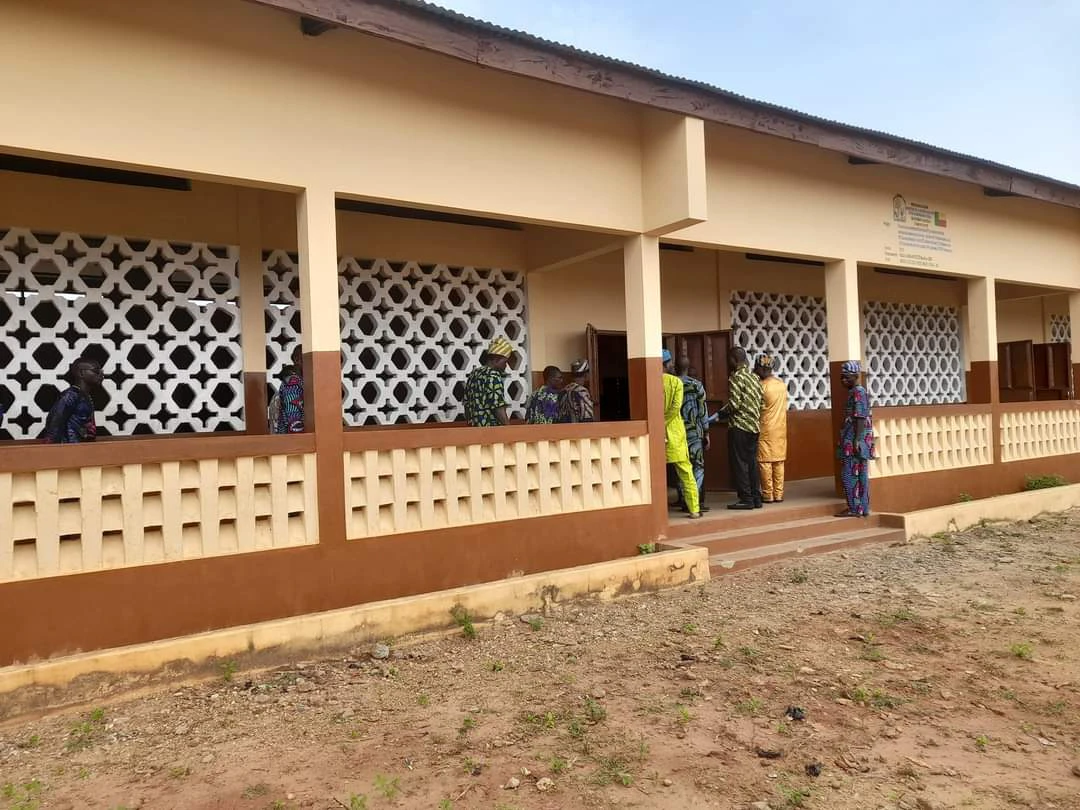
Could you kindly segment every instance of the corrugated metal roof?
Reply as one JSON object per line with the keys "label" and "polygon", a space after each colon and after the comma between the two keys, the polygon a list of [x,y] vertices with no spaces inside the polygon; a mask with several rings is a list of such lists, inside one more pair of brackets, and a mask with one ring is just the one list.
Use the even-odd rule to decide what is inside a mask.
{"label": "corrugated metal roof", "polygon": [[963,153],[950,150],[920,141],[877,130],[851,125],[749,97],[703,82],[666,73],[649,67],[607,56],[543,38],[522,30],[513,29],[480,19],[422,0],[395,0],[397,2],[470,27],[483,30],[492,35],[539,46],[552,51],[634,71],[663,81],[701,90],[752,107],[857,135],[885,139],[901,144],[931,151],[941,156],[975,163],[1000,171],[1051,184],[1074,191],[1080,191],[1079,185]]}

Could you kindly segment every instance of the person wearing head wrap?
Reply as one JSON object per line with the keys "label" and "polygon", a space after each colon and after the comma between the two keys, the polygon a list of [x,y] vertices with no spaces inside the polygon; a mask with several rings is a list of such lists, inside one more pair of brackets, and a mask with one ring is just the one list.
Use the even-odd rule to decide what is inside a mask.
{"label": "person wearing head wrap", "polygon": [[668,464],[674,467],[690,519],[696,519],[701,517],[698,489],[691,464],[685,425],[682,416],[684,389],[682,381],[673,374],[674,366],[671,353],[665,349],[662,354],[664,372],[663,379],[666,460]]}
{"label": "person wearing head wrap", "polygon": [[859,361],[847,361],[841,367],[841,382],[848,392],[837,451],[841,461],[841,477],[848,508],[837,517],[867,517],[870,511],[869,484],[869,463],[874,457],[875,445],[870,404],[866,390],[860,383],[862,371]]}
{"label": "person wearing head wrap", "polygon": [[594,404],[589,390],[586,385],[590,372],[590,365],[586,359],[577,359],[571,365],[570,371],[573,375],[571,381],[564,386],[559,397],[559,415],[558,422],[563,423],[578,423],[594,421]]}
{"label": "person wearing head wrap", "polygon": [[[676,372],[683,384],[684,397],[681,412],[686,432],[690,461],[698,491],[699,506],[701,512],[710,511],[704,502],[704,483],[705,453],[710,447],[708,432],[709,424],[706,393],[703,383],[695,377],[688,357],[680,356],[677,361]],[[689,511],[684,494],[683,499],[683,508]]]}
{"label": "person wearing head wrap", "polygon": [[784,501],[785,468],[787,445],[787,425],[788,393],[786,384],[774,374],[774,358],[769,355],[762,355],[757,360],[755,372],[761,379],[763,401],[757,458],[759,470],[763,503],[778,503]]}
{"label": "person wearing head wrap", "polygon": [[485,427],[505,425],[509,422],[504,384],[504,375],[513,349],[510,343],[503,337],[496,337],[481,358],[481,364],[470,373],[466,381],[463,401],[465,417],[471,427]]}

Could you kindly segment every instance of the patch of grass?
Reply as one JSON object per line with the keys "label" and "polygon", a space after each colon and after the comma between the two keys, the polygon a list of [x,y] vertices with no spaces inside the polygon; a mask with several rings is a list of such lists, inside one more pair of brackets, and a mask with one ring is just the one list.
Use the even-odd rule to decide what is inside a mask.
{"label": "patch of grass", "polygon": [[454,620],[462,630],[462,633],[465,638],[472,640],[476,638],[477,634],[472,618],[466,609],[461,604],[456,604],[451,609],[450,613]]}
{"label": "patch of grass", "polygon": [[914,623],[917,619],[917,615],[912,609],[905,607],[896,610],[882,617],[880,621],[882,625],[893,626],[903,623]]}
{"label": "patch of grass", "polygon": [[92,710],[86,719],[78,724],[70,731],[66,746],[67,750],[71,752],[84,750],[92,746],[98,739],[105,726],[105,712],[103,708],[97,708]]}
{"label": "patch of grass", "polygon": [[558,775],[563,773],[568,769],[569,765],[566,759],[555,755],[550,761],[549,765],[551,772]]}
{"label": "patch of grass", "polygon": [[229,659],[219,663],[219,668],[221,672],[223,680],[227,683],[231,683],[234,679],[235,674],[238,670],[238,666],[235,661]]}
{"label": "patch of grass", "polygon": [[40,799],[44,784],[35,779],[22,784],[6,783],[0,789],[0,795],[9,801],[9,810],[38,810],[40,806]]}
{"label": "patch of grass", "polygon": [[367,798],[365,794],[351,794],[349,800],[349,810],[367,810]]}
{"label": "patch of grass", "polygon": [[884,660],[885,656],[881,649],[876,646],[866,646],[862,651],[860,657],[865,660],[873,662],[877,662]]}
{"label": "patch of grass", "polygon": [[392,801],[396,798],[400,791],[399,777],[387,777],[381,774],[376,774],[374,781],[375,787],[387,800]]}
{"label": "patch of grass", "polygon": [[759,697],[751,697],[736,706],[737,711],[741,714],[749,716],[757,716],[761,714],[764,709],[764,703]]}
{"label": "patch of grass", "polygon": [[265,783],[257,783],[257,784],[246,786],[241,795],[241,797],[248,800],[258,798],[267,795],[270,791],[270,786]]}
{"label": "patch of grass", "polygon": [[90,770],[85,766],[81,766],[78,771],[76,775],[78,779],[83,780],[88,779],[91,774]]}
{"label": "patch of grass", "polygon": [[870,703],[874,708],[881,709],[890,709],[898,707],[904,703],[904,699],[876,689],[871,692],[870,699]]}
{"label": "patch of grass", "polygon": [[607,711],[602,705],[592,698],[587,698],[585,702],[585,717],[591,723],[596,724],[603,721],[607,718]]}
{"label": "patch of grass", "polygon": [[430,704],[430,698],[428,694],[424,693],[420,693],[417,698],[417,702],[419,706],[424,707],[428,707]]}
{"label": "patch of grass", "polygon": [[690,723],[692,716],[688,708],[683,705],[677,705],[677,714],[676,721],[680,726],[685,727]]}
{"label": "patch of grass", "polygon": [[792,584],[805,584],[809,579],[809,574],[807,570],[803,568],[792,570],[789,579]]}
{"label": "patch of grass", "polygon": [[778,790],[783,801],[785,807],[802,807],[811,796],[811,792],[807,789],[797,788],[793,786],[785,784],[779,784]]}
{"label": "patch of grass", "polygon": [[528,625],[534,632],[542,629],[544,625],[543,619],[539,617],[534,617],[529,620]]}
{"label": "patch of grass", "polygon": [[989,744],[989,738],[985,735],[980,735],[975,738],[974,743],[976,748],[981,752],[985,752]]}
{"label": "patch of grass", "polygon": [[698,627],[695,623],[691,622],[687,622],[682,625],[681,631],[687,635],[693,635],[697,633]]}
{"label": "patch of grass", "polygon": [[459,729],[459,734],[463,736],[477,727],[478,722],[475,716],[469,714],[464,717],[460,728]]}
{"label": "patch of grass", "polygon": [[762,656],[762,652],[756,648],[749,646],[744,646],[739,648],[739,652],[745,661],[752,662],[759,660]]}
{"label": "patch of grass", "polygon": [[858,686],[845,691],[845,697],[853,702],[864,705],[868,705],[870,701],[870,692],[864,687]]}
{"label": "patch of grass", "polygon": [[26,750],[37,748],[41,742],[40,735],[34,734],[22,741],[16,744],[18,748]]}
{"label": "patch of grass", "polygon": [[1026,616],[1027,612],[1025,608],[1021,606],[1014,609],[1013,613],[1018,616]]}
{"label": "patch of grass", "polygon": [[1055,474],[1037,476],[1033,475],[1026,476],[1024,490],[1029,491],[1065,486],[1069,483],[1063,476]]}
{"label": "patch of grass", "polygon": [[175,766],[169,769],[169,777],[173,779],[181,779],[191,775],[191,770],[189,766]]}
{"label": "patch of grass", "polygon": [[586,732],[583,726],[579,720],[575,718],[569,723],[567,729],[572,738],[578,739],[583,738]]}
{"label": "patch of grass", "polygon": [[634,779],[627,762],[618,756],[601,757],[597,761],[598,769],[592,779],[597,785],[604,786],[617,783],[625,787],[632,786]]}
{"label": "patch of grass", "polygon": [[495,672],[502,672],[505,668],[505,664],[501,661],[498,660],[490,662],[489,667],[490,671]]}
{"label": "patch of grass", "polygon": [[439,806],[439,810],[453,810],[454,805],[452,800],[445,798],[440,801]]}
{"label": "patch of grass", "polygon": [[1045,713],[1050,715],[1059,716],[1064,714],[1068,706],[1067,702],[1060,700],[1056,701],[1048,702],[1045,708]]}
{"label": "patch of grass", "polygon": [[1011,645],[1010,652],[1014,657],[1024,660],[1031,660],[1033,657],[1033,648],[1031,643],[1027,642],[1021,642]]}
{"label": "patch of grass", "polygon": [[780,721],[777,725],[775,730],[777,734],[784,736],[791,736],[792,732],[790,727],[785,721]]}
{"label": "patch of grass", "polygon": [[482,770],[482,765],[470,757],[466,757],[463,761],[463,772],[467,775],[474,776],[478,775]]}
{"label": "patch of grass", "polygon": [[714,638],[713,643],[713,649],[716,650],[722,649],[724,646],[724,640],[722,635],[719,635]]}
{"label": "patch of grass", "polygon": [[687,700],[693,700],[702,697],[702,693],[695,687],[684,687],[680,692],[680,697]]}
{"label": "patch of grass", "polygon": [[656,553],[658,549],[656,543],[644,543],[637,546],[639,555],[644,555]]}

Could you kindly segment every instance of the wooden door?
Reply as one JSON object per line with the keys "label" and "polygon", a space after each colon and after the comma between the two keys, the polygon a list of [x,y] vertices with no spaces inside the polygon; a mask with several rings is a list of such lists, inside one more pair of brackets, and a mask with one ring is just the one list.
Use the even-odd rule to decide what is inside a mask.
{"label": "wooden door", "polygon": [[594,412],[599,419],[600,403],[599,372],[598,331],[590,322],[586,327],[586,358],[589,365],[589,391],[594,401]]}
{"label": "wooden door", "polygon": [[1033,401],[1035,397],[1035,373],[1033,340],[998,343],[1000,401],[1005,402],[1014,402]]}
{"label": "wooden door", "polygon": [[[665,345],[676,359],[685,355],[705,387],[709,414],[715,413],[727,400],[729,395],[728,384],[729,371],[728,356],[730,345],[730,331],[711,331],[709,332],[685,333],[665,337]],[[721,491],[730,489],[730,470],[728,458],[727,429],[722,425],[716,425],[710,432],[710,448],[705,455],[705,491]]]}

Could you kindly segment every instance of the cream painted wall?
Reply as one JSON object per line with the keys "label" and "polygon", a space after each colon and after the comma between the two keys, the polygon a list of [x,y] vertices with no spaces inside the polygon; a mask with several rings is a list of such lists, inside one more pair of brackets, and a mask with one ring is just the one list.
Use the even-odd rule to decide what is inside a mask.
{"label": "cream painted wall", "polygon": [[997,333],[999,342],[1008,342],[1026,340],[1031,340],[1036,343],[1045,341],[1045,335],[1043,298],[1030,298],[1013,300],[998,301],[996,309],[997,313]]}
{"label": "cream painted wall", "polygon": [[[6,36],[0,64],[6,90],[0,98],[0,148],[51,153],[292,187],[328,187],[360,197],[490,213],[517,219],[584,225],[626,232],[640,230],[642,174],[641,111],[629,104],[478,68],[457,60],[341,29],[316,39],[300,35],[296,17],[236,0],[144,0],[136,4],[123,0],[8,0],[0,6],[0,28]],[[70,107],[81,99],[100,102],[95,116],[73,116]],[[25,99],[48,100],[27,111]]]}
{"label": "cream painted wall", "polygon": [[777,138],[772,138],[720,125],[706,127],[709,221],[683,230],[672,236],[695,243],[737,247],[752,251],[838,259],[927,269],[886,255],[885,245],[897,245],[892,213],[892,196],[900,192],[908,202],[922,202],[945,213],[953,252],[932,254],[934,269],[959,274],[980,275],[1080,288],[1080,211],[1018,198],[985,198],[980,187],[887,166],[851,166],[844,155]]}

